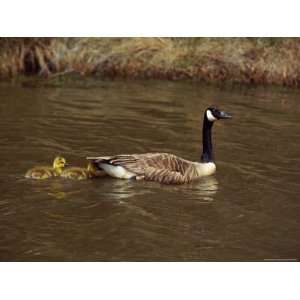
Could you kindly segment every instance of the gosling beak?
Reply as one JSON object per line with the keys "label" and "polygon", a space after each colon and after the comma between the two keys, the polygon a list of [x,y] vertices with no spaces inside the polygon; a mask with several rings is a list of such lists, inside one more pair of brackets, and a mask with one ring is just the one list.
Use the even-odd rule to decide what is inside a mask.
{"label": "gosling beak", "polygon": [[68,163],[63,164],[66,166],[67,166],[71,165]]}
{"label": "gosling beak", "polygon": [[219,114],[218,118],[221,119],[231,119],[232,117],[233,116],[228,113],[223,111],[220,111]]}

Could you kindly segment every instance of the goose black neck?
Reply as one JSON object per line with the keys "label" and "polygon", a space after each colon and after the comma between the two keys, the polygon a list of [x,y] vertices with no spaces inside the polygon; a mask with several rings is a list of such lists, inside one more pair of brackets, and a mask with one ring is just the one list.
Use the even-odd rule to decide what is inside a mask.
{"label": "goose black neck", "polygon": [[212,136],[211,132],[212,130],[213,122],[209,121],[205,115],[203,123],[202,134],[203,151],[202,154],[201,158],[201,162],[205,163],[212,162],[214,161],[213,152],[212,140]]}

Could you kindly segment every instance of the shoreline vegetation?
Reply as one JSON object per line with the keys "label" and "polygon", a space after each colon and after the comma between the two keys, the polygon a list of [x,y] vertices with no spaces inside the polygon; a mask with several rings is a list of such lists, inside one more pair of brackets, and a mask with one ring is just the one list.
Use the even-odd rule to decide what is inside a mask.
{"label": "shoreline vegetation", "polygon": [[300,38],[165,38],[160,38],[0,38],[0,78],[15,78],[19,76],[38,76],[45,79],[57,76],[75,73],[84,76],[96,76],[104,78],[145,79],[178,80],[192,80],[210,83],[220,83],[267,84],[300,87]]}

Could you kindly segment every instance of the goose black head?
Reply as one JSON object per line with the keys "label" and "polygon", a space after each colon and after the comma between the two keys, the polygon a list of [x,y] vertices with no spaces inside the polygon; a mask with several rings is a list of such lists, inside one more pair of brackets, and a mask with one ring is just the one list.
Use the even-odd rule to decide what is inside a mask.
{"label": "goose black head", "polygon": [[213,122],[217,120],[224,119],[229,119],[233,117],[228,113],[220,110],[214,107],[210,107],[206,109],[205,113],[205,117],[209,122]]}

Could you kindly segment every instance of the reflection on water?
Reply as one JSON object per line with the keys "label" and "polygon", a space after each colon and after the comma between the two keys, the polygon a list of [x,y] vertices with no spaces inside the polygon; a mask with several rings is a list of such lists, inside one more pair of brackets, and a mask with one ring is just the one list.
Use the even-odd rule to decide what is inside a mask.
{"label": "reflection on water", "polygon": [[[299,127],[300,108],[298,91],[289,89],[239,88],[220,89],[192,83],[148,82],[107,82],[88,80],[82,82],[74,82],[62,87],[55,86],[30,88],[5,84],[0,84],[0,133],[1,147],[0,182],[2,194],[0,201],[0,260],[90,261],[152,260],[253,260],[298,258],[300,252],[299,231],[299,142]],[[214,128],[214,138],[217,166],[217,174],[186,185],[163,185],[153,182],[124,181],[107,178],[83,181],[75,181],[56,178],[43,181],[26,180],[23,176],[26,170],[34,165],[49,164],[57,154],[65,155],[72,165],[86,166],[85,156],[125,153],[169,152],[191,160],[198,160],[201,153],[201,121],[203,109],[214,103],[235,115],[231,122],[218,123]]]}
{"label": "reflection on water", "polygon": [[110,185],[111,192],[110,195],[113,199],[120,200],[120,202],[125,199],[140,195],[150,194],[154,194],[160,190],[164,191],[165,188],[168,192],[177,193],[184,193],[185,197],[187,198],[191,197],[195,200],[199,199],[199,202],[213,201],[216,193],[218,189],[218,182],[216,178],[212,176],[209,176],[197,181],[190,183],[186,185],[171,185],[166,186],[155,183],[150,182],[141,182],[141,186],[142,184],[144,188],[137,191],[136,182],[120,180],[111,180]]}

